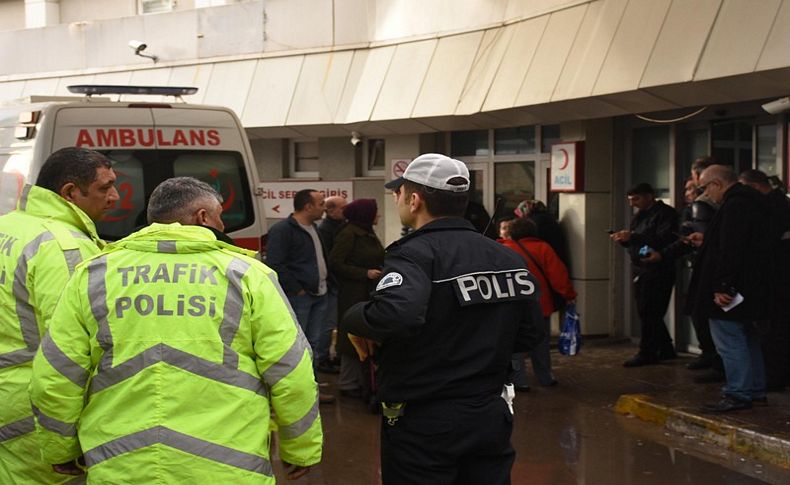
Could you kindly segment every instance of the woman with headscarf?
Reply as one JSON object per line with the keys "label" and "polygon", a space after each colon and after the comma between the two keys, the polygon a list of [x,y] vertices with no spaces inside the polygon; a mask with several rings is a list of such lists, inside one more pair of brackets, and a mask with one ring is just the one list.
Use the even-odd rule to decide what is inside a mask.
{"label": "woman with headscarf", "polygon": [[337,383],[342,395],[355,396],[365,399],[369,398],[371,378],[349,339],[348,334],[342,323],[342,316],[346,310],[356,303],[368,300],[381,275],[381,269],[384,259],[384,249],[373,229],[379,217],[375,199],[357,199],[346,206],[342,212],[348,223],[336,235],[334,245],[329,257],[329,267],[337,279],[338,289],[338,334],[336,348],[341,357],[341,368]]}

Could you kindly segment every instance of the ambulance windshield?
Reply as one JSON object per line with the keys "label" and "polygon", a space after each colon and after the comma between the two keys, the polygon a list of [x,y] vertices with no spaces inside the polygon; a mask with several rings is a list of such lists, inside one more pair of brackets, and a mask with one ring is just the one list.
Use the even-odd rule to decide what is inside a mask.
{"label": "ambulance windshield", "polygon": [[107,150],[102,152],[112,159],[117,177],[116,185],[120,199],[102,221],[97,224],[99,235],[106,240],[117,240],[146,225],[146,205],[151,192],[159,183],[168,178],[180,176],[191,176],[208,183],[223,196],[223,219],[226,234],[253,225],[254,217],[250,187],[241,154],[237,152],[223,151],[177,150]]}

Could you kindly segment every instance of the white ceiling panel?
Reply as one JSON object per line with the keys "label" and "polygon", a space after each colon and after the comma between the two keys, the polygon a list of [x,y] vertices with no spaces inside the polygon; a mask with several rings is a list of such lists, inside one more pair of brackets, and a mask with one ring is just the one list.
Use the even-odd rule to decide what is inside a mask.
{"label": "white ceiling panel", "polygon": [[362,49],[355,51],[335,122],[340,124],[361,122],[369,120],[386,75],[395,50],[394,46],[371,49]]}
{"label": "white ceiling panel", "polygon": [[257,60],[246,60],[230,62],[216,63],[212,72],[203,102],[206,104],[223,106],[231,109],[236,113],[243,113],[252,81],[252,78],[256,68]]}
{"label": "white ceiling panel", "polygon": [[637,89],[672,0],[630,0],[624,14],[611,45],[594,88],[593,94],[604,94]]}
{"label": "white ceiling panel", "polygon": [[551,101],[550,100],[574,40],[578,32],[588,6],[582,5],[551,14],[547,27],[539,43],[516,101],[516,105],[523,106]]}
{"label": "white ceiling panel", "polygon": [[447,37],[440,40],[437,46],[411,117],[423,117],[447,115],[451,115],[455,112],[464,87],[468,78],[483,36],[483,31]]}
{"label": "white ceiling panel", "polygon": [[254,74],[245,108],[241,117],[244,126],[253,127],[281,126],[285,125],[295,88],[304,58],[304,56],[291,56],[262,59],[258,61]]}
{"label": "white ceiling panel", "polygon": [[[780,7],[781,1],[777,0],[724,0],[700,61],[695,80],[701,80],[751,72],[755,70],[762,51]],[[785,59],[790,48],[784,46]],[[779,26],[786,30],[787,26]]]}
{"label": "white ceiling panel", "polygon": [[789,64],[788,58],[790,51],[790,17],[790,0],[783,0],[764,48],[757,65],[757,70],[764,70],[785,67]]}
{"label": "white ceiling panel", "polygon": [[544,15],[517,24],[509,44],[484,103],[483,109],[488,111],[513,107],[526,74],[529,68],[539,42],[548,23],[549,15]]}
{"label": "white ceiling panel", "polygon": [[406,119],[410,117],[438,41],[433,39],[430,40],[398,45],[395,52],[373,112],[372,119],[376,120],[399,119]]}
{"label": "white ceiling panel", "polygon": [[0,82],[0,103],[22,97],[25,85],[25,81],[12,81],[8,82]]}
{"label": "white ceiling panel", "polygon": [[628,2],[628,0],[601,0],[590,4],[583,20],[553,94],[552,99],[557,100],[586,97],[591,95],[602,66]]}
{"label": "white ceiling panel", "polygon": [[207,64],[200,64],[188,66],[175,67],[171,69],[171,74],[168,83],[169,86],[190,87],[198,87],[197,93],[184,98],[187,102],[198,104],[202,104],[208,88],[209,82],[214,65],[212,62]]}
{"label": "white ceiling panel", "polygon": [[640,83],[640,87],[645,87],[689,81],[693,79],[696,66],[704,48],[709,33],[721,4],[721,0],[696,0],[692,1],[675,1],[671,5]]}
{"label": "white ceiling panel", "polygon": [[461,98],[456,109],[455,115],[465,115],[479,112],[494,78],[516,27],[512,25],[486,31],[482,39],[465,86],[461,94]]}
{"label": "white ceiling panel", "polygon": [[328,124],[333,123],[337,112],[353,56],[353,51],[343,51],[306,55],[296,87],[287,119],[287,125]]}
{"label": "white ceiling panel", "polygon": [[46,78],[44,79],[38,79],[28,80],[25,84],[22,96],[29,96],[33,95],[50,96],[54,95],[58,84],[58,78]]}

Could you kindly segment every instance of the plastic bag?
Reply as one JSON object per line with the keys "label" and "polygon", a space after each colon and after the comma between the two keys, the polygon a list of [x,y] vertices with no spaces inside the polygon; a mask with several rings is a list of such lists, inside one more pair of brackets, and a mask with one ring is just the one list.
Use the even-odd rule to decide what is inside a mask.
{"label": "plastic bag", "polygon": [[558,350],[563,355],[577,355],[580,349],[582,341],[580,325],[580,319],[576,309],[575,305],[568,305],[566,311],[564,319],[561,326],[558,344]]}

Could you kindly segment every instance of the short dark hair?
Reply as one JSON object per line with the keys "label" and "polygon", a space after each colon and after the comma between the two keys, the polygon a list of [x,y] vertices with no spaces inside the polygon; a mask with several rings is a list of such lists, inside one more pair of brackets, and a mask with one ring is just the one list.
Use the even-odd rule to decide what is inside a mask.
{"label": "short dark hair", "polygon": [[536,237],[538,230],[536,223],[532,220],[525,217],[515,219],[509,226],[510,237],[514,240],[518,240],[527,237]]}
{"label": "short dark hair", "polygon": [[59,150],[51,154],[42,166],[37,178],[35,185],[59,193],[60,189],[68,183],[73,183],[79,188],[83,195],[87,193],[90,184],[96,180],[98,167],[112,168],[112,161],[100,152],[83,148],[67,147]]}
{"label": "short dark hair", "polygon": [[655,192],[653,188],[650,184],[642,182],[630,188],[627,192],[627,196],[640,195],[650,195],[654,196]]}
{"label": "short dark hair", "polygon": [[193,177],[174,177],[164,181],[155,188],[150,197],[147,210],[147,218],[149,223],[168,223],[179,222],[185,225],[185,221],[201,208],[199,204],[205,204],[205,200],[210,198],[222,203],[222,197],[215,189],[208,184]]}
{"label": "short dark hair", "polygon": [[698,176],[708,167],[717,163],[714,157],[705,155],[707,156],[701,156],[695,159],[692,163],[692,171]]}
{"label": "short dark hair", "polygon": [[760,185],[771,186],[768,176],[763,172],[759,170],[753,169],[747,169],[740,173],[739,179],[747,183],[751,183]]}
{"label": "short dark hair", "polygon": [[[418,193],[425,203],[426,208],[429,214],[436,217],[464,217],[469,200],[469,196],[468,191],[462,192],[453,192],[436,189],[405,180],[401,187],[405,195],[407,196],[413,193]],[[459,177],[453,177],[446,182],[450,185],[460,185],[469,184],[466,179]]]}
{"label": "short dark hair", "polygon": [[304,210],[305,206],[313,202],[313,198],[312,194],[319,191],[312,189],[304,189],[297,192],[294,197],[293,205],[295,211],[299,211]]}

